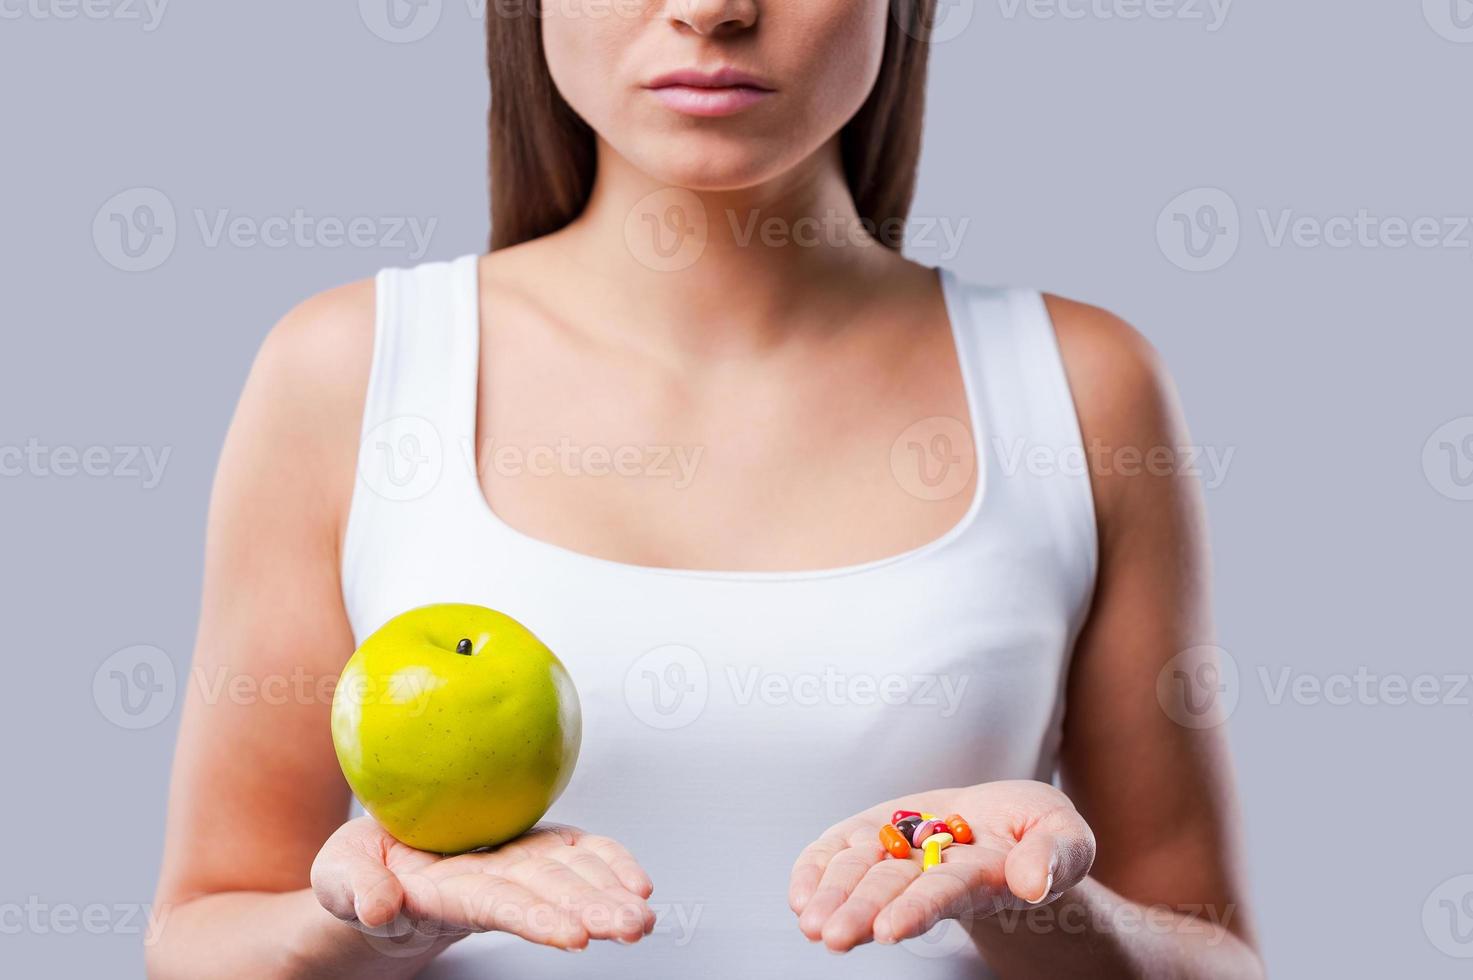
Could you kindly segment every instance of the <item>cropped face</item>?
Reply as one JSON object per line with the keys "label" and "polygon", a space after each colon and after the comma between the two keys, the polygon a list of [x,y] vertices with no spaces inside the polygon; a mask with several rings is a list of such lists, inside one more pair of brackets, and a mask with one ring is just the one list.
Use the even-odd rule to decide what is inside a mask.
{"label": "cropped face", "polygon": [[776,178],[803,161],[834,136],[864,103],[879,72],[887,24],[888,0],[542,0],[543,46],[553,79],[562,96],[611,148],[637,168],[662,183],[706,191],[741,189]]}

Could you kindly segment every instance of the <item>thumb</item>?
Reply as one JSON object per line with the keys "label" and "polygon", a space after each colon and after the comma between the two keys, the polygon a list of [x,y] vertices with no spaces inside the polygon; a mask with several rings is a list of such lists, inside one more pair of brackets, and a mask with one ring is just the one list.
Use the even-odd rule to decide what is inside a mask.
{"label": "thumb", "polygon": [[403,906],[404,892],[402,884],[386,865],[361,846],[361,842],[349,839],[339,839],[339,834],[333,834],[312,865],[310,880],[314,894],[321,905],[336,917],[345,921],[356,921],[369,928],[381,926],[393,920]]}
{"label": "thumb", "polygon": [[1073,815],[1056,829],[1031,828],[1008,854],[1005,863],[1005,876],[1009,890],[1020,900],[1031,905],[1039,905],[1058,896],[1080,882],[1090,870],[1095,854],[1094,836],[1081,817]]}

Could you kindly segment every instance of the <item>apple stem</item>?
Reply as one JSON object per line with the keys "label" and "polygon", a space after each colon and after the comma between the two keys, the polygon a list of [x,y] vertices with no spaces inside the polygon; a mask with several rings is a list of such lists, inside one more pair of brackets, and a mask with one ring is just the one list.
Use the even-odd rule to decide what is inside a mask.
{"label": "apple stem", "polygon": [[469,638],[464,638],[459,641],[455,652],[464,655],[470,655],[472,651],[472,645]]}

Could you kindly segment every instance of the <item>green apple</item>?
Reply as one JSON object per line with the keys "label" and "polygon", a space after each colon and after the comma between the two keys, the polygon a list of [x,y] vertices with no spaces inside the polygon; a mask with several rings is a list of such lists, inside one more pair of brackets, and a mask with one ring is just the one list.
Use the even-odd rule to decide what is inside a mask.
{"label": "green apple", "polygon": [[528,630],[509,616],[474,604],[437,604],[410,610],[389,621],[364,641],[344,668],[333,699],[331,726],[337,756],[349,786],[368,812],[395,838],[413,847],[438,853],[455,853],[509,841],[534,825],[565,788],[576,762],[581,740],[581,710],[573,683],[560,660]]}

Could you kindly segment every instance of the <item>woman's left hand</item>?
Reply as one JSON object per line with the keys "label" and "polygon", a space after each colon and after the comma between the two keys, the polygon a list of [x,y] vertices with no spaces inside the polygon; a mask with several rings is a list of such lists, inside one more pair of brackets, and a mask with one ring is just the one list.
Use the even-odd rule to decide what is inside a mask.
{"label": "woman's left hand", "polygon": [[[1066,796],[1049,784],[1032,781],[999,781],[960,789],[936,790],[887,801],[834,825],[800,854],[790,878],[790,904],[806,937],[841,953],[870,940],[892,943],[924,934],[941,919],[986,916],[1005,909],[1037,906],[1053,900],[1086,877],[1095,857],[1094,834]],[[919,848],[906,860],[891,858],[879,842],[879,831],[898,809],[964,817],[974,831],[975,843],[945,848],[942,864],[922,874]]]}

